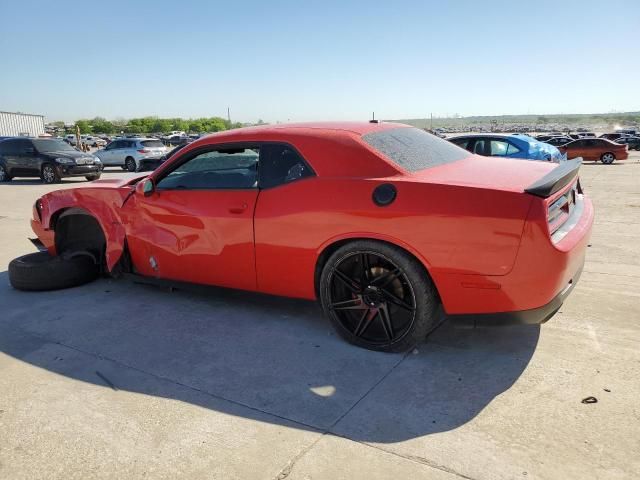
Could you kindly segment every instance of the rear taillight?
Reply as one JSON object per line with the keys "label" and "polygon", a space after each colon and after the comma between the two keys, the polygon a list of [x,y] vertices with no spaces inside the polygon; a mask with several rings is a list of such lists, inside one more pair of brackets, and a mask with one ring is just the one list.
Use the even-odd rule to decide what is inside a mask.
{"label": "rear taillight", "polygon": [[552,236],[568,219],[575,206],[578,194],[582,192],[578,182],[576,182],[566,192],[549,204],[547,211],[547,219],[549,232]]}
{"label": "rear taillight", "polygon": [[552,234],[565,222],[569,215],[568,206],[568,199],[563,195],[557,200],[549,206],[547,219],[550,233]]}
{"label": "rear taillight", "polygon": [[142,153],[148,153],[151,151],[147,149],[140,149],[138,150],[137,151],[137,152]]}

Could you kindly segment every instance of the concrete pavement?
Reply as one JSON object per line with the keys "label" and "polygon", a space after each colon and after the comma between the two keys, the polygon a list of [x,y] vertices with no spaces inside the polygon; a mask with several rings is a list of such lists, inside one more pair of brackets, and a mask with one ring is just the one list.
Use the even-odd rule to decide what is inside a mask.
{"label": "concrete pavement", "polygon": [[[584,164],[580,177],[596,208],[596,224],[582,279],[561,310],[544,326],[466,329],[443,325],[417,351],[404,355],[379,354],[356,348],[338,339],[314,303],[218,289],[195,292],[169,291],[126,281],[102,280],[71,290],[41,293],[17,292],[8,285],[6,266],[13,257],[34,250],[28,241],[30,209],[38,195],[55,188],[24,180],[0,185],[0,479],[138,478],[345,479],[426,478],[432,479],[595,478],[640,478],[640,155],[633,152],[631,160],[609,166]],[[598,404],[581,404],[586,396],[597,396]],[[68,188],[84,183],[68,180],[61,187]],[[104,177],[128,175],[114,170]]]}

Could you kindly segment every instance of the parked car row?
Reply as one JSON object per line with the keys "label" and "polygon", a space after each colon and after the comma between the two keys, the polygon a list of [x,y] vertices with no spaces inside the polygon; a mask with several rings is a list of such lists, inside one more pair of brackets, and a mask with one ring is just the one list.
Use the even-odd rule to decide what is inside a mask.
{"label": "parked car row", "polygon": [[633,149],[640,150],[640,138],[629,133],[625,132],[606,133],[597,138],[590,132],[567,135],[542,135],[535,138],[556,147],[567,154],[567,158],[572,158],[581,157],[585,160],[591,160],[595,161],[599,160],[603,163],[610,164],[617,160],[622,160],[628,158],[628,150]]}
{"label": "parked car row", "polygon": [[172,150],[156,138],[135,138],[114,140],[104,148],[91,153],[81,151],[67,142],[57,138],[49,139],[22,137],[7,137],[0,140],[0,182],[10,181],[13,177],[38,177],[45,183],[58,183],[62,178],[83,176],[90,181],[98,179],[105,166],[118,166],[127,171],[136,172],[155,169],[168,157]]}
{"label": "parked car row", "polygon": [[622,133],[606,134],[599,138],[588,131],[569,136],[543,135],[534,138],[521,134],[495,134],[487,133],[468,135],[461,135],[447,138],[453,143],[473,153],[485,156],[492,156],[554,162],[558,163],[567,160],[581,158],[586,161],[600,161],[605,164],[611,164],[617,160],[623,160],[628,158],[628,150],[633,149],[640,150],[640,137],[632,136]]}
{"label": "parked car row", "polygon": [[533,160],[548,161],[557,163],[566,160],[566,156],[553,146],[522,134],[495,134],[485,133],[474,135],[462,135],[449,138],[449,141],[473,153],[485,156],[494,156]]}
{"label": "parked car row", "polygon": [[[104,139],[96,136],[86,135],[81,135],[80,140],[81,144],[90,147],[100,147],[105,146],[108,142]],[[73,146],[77,146],[77,140],[76,135],[69,134],[62,139],[69,144]]]}
{"label": "parked car row", "polygon": [[[182,147],[195,140],[183,132],[173,131],[161,139],[136,135],[116,138],[92,154],[83,152],[71,146],[77,143],[75,135],[69,135],[63,139],[38,139],[22,137],[0,137],[0,182],[8,181],[17,176],[40,177],[44,183],[54,183],[65,177],[74,176],[84,176],[89,180],[98,179],[105,166],[118,166],[130,172],[154,170],[170,156],[172,146]],[[628,158],[628,149],[640,150],[640,137],[620,132],[605,134],[598,138],[588,131],[570,135],[545,135],[535,138],[522,134],[503,134],[487,133],[460,135],[448,138],[448,140],[472,153],[484,156],[543,161],[558,163],[580,157],[585,160],[600,161],[605,164]],[[106,142],[97,136],[83,135],[80,140],[84,145],[103,146]]]}

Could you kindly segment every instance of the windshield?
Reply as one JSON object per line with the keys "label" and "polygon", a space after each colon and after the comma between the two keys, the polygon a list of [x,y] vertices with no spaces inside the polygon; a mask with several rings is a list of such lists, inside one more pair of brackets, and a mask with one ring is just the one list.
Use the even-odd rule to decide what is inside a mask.
{"label": "windshield", "polygon": [[411,172],[461,160],[469,156],[469,152],[448,141],[439,138],[420,129],[401,127],[367,134],[362,137],[365,142],[401,167]]}
{"label": "windshield", "polygon": [[36,149],[40,152],[51,152],[68,151],[72,151],[77,152],[77,150],[61,140],[53,139],[34,139],[33,143]]}

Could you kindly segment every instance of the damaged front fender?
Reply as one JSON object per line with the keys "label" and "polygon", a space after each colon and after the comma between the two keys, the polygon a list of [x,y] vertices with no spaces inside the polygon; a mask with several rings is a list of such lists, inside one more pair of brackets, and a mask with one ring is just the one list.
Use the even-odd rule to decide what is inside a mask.
{"label": "damaged front fender", "polygon": [[105,259],[107,271],[112,271],[124,251],[126,233],[120,215],[121,206],[131,190],[131,186],[114,184],[105,182],[104,186],[96,187],[61,190],[49,193],[40,199],[39,212],[39,218],[33,220],[39,220],[44,231],[49,233],[38,232],[34,227],[35,232],[43,243],[51,242],[51,233],[55,230],[56,222],[62,215],[75,214],[88,214],[95,218],[104,233],[105,241]]}

